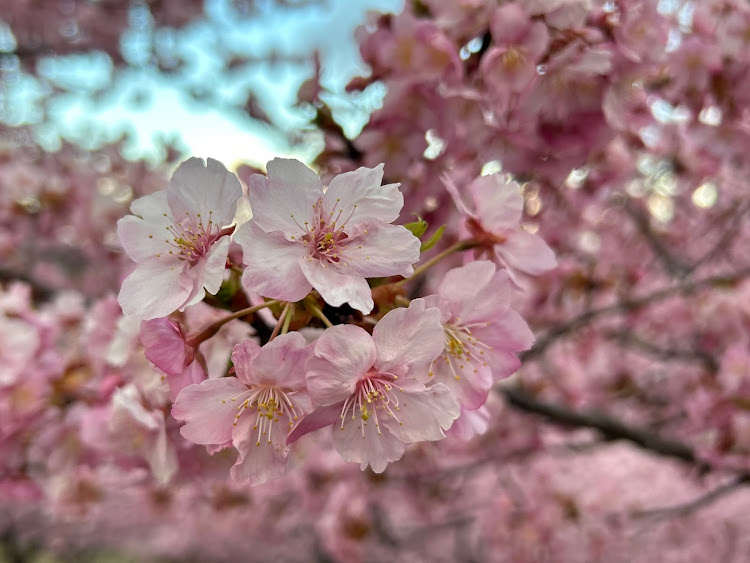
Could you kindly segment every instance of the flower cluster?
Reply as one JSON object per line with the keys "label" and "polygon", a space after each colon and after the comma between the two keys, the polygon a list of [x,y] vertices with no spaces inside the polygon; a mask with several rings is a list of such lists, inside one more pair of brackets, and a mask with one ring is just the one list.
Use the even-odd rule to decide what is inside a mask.
{"label": "flower cluster", "polygon": [[[456,422],[457,433],[466,437],[483,430],[471,422],[472,412],[484,406],[493,383],[512,374],[521,365],[515,353],[530,347],[534,339],[526,323],[511,307],[512,286],[508,272],[483,259],[449,271],[435,294],[409,301],[400,289],[419,260],[421,242],[411,229],[394,224],[404,203],[397,184],[382,185],[383,165],[351,171],[333,178],[325,189],[316,173],[297,160],[275,159],[267,164],[267,176],[258,173],[248,179],[248,197],[253,217],[238,225],[238,203],[244,196],[238,179],[216,161],[191,158],[179,166],[166,190],[133,201],[132,214],[121,219],[117,228],[123,247],[138,267],[124,280],[119,299],[125,314],[142,319],[141,336],[146,356],[165,374],[173,401],[172,416],[183,423],[181,435],[212,453],[231,447],[239,453],[230,475],[239,482],[260,483],[283,474],[302,436],[325,427],[333,427],[333,444],[344,459],[381,473],[390,462],[400,459],[408,444],[443,439]],[[201,346],[228,320],[258,313],[265,308],[276,308],[276,326],[264,341],[258,338],[235,342],[230,371],[209,376]],[[469,186],[482,185],[487,202],[482,208],[486,216],[505,217],[506,236],[495,235],[494,241],[532,240],[542,254],[531,274],[554,266],[553,254],[538,237],[518,230],[520,192],[510,193],[507,185],[493,197],[494,178],[481,179]],[[236,286],[237,275],[246,298],[256,300],[256,305],[234,312],[190,334],[171,314],[183,311],[226,286]],[[491,235],[475,232],[465,246],[480,248]],[[530,258],[523,255],[527,245],[513,243],[517,265]],[[299,330],[310,324],[326,327],[305,338]],[[243,267],[232,261],[241,250]],[[323,310],[340,321],[334,326]],[[375,313],[374,288],[380,296]]]}

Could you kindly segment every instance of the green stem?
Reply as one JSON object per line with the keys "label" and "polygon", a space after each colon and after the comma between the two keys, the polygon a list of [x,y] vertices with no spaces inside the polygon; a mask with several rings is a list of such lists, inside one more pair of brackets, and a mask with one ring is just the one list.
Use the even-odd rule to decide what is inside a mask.
{"label": "green stem", "polygon": [[306,305],[311,312],[316,316],[323,322],[325,326],[329,328],[333,326],[329,319],[325,316],[321,309],[315,304],[310,303]]}
{"label": "green stem", "polygon": [[283,323],[285,323],[290,309],[292,305],[292,303],[287,302],[282,311],[279,317],[271,335],[270,334],[269,342],[271,341],[278,335]]}
{"label": "green stem", "polygon": [[415,270],[411,277],[402,279],[394,284],[397,287],[415,278],[423,273],[433,266],[454,253],[474,248],[479,244],[472,239],[468,240],[460,241],[451,246],[419,266]]}
{"label": "green stem", "polygon": [[288,332],[291,320],[295,313],[295,305],[296,304],[292,303],[290,309],[284,319],[284,322],[281,330],[281,334],[285,334]]}

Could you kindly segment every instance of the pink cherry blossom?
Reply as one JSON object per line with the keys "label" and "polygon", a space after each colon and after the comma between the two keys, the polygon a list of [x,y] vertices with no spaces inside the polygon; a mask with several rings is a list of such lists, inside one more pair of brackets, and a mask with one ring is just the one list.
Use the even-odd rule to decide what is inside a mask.
{"label": "pink cherry blossom", "polygon": [[432,362],[428,375],[433,381],[443,383],[450,388],[464,409],[477,409],[485,403],[490,389],[495,382],[512,374],[520,367],[520,361],[515,353],[529,348],[534,340],[533,334],[519,314],[510,308],[511,286],[508,274],[505,270],[496,271],[496,266],[490,261],[476,261],[447,272],[439,287],[438,294],[425,297],[426,306],[439,308],[445,337],[445,344],[441,356]]}
{"label": "pink cherry blossom", "polygon": [[242,189],[235,175],[227,171],[220,162],[209,158],[206,165],[200,158],[190,158],[177,168],[166,190],[143,197],[133,202],[130,215],[118,220],[118,236],[126,253],[139,265],[123,282],[118,299],[125,314],[150,319],[165,316],[202,300],[206,292],[214,294],[219,290],[223,279],[230,239],[238,201],[242,194]]}
{"label": "pink cherry blossom", "polygon": [[372,169],[362,168],[334,177],[325,193],[317,175],[298,160],[275,159],[268,163],[268,176],[254,175],[249,180],[249,194],[254,218],[237,231],[236,240],[243,248],[246,267],[241,281],[245,288],[267,297],[289,301],[299,301],[315,288],[327,303],[333,306],[348,304],[364,313],[369,313],[374,306],[366,278],[398,275],[409,276],[413,273],[412,264],[419,259],[419,240],[403,227],[391,224],[398,216],[404,201],[396,184],[382,186],[383,165]]}
{"label": "pink cherry blossom", "polygon": [[531,275],[538,275],[554,268],[556,264],[555,255],[542,238],[521,228],[520,223],[524,203],[519,184],[500,174],[494,174],[478,177],[468,185],[469,205],[465,202],[454,183],[445,175],[443,180],[456,205],[465,218],[465,229],[479,245],[477,255],[485,254],[507,268],[513,280],[515,269]]}
{"label": "pink cherry blossom", "polygon": [[310,401],[305,389],[305,363],[312,352],[300,333],[289,333],[278,337],[262,348],[250,339],[238,344],[231,355],[237,377],[230,377],[206,380],[198,385],[191,385],[180,391],[171,413],[175,418],[187,422],[180,430],[184,437],[194,443],[219,447],[210,449],[216,451],[232,445],[240,454],[231,471],[232,478],[238,481],[258,484],[285,473],[289,449],[285,442],[290,428],[297,419],[310,409]]}
{"label": "pink cherry blossom", "polygon": [[142,321],[140,334],[145,356],[158,368],[166,373],[170,391],[170,399],[174,400],[182,389],[192,384],[196,384],[206,379],[205,359],[195,347],[188,344],[182,325],[174,320],[164,318]]}
{"label": "pink cherry blossom", "polygon": [[407,444],[429,440],[440,440],[459,414],[459,407],[448,388],[439,382],[427,389],[419,380],[443,348],[443,333],[439,311],[434,308],[426,308],[424,300],[416,299],[406,308],[397,309],[387,313],[376,326],[371,337],[363,328],[351,325],[337,325],[325,331],[316,342],[314,354],[307,363],[308,389],[313,402],[321,406],[308,420],[303,420],[290,436],[290,442],[305,433],[330,424],[334,425],[333,439],[335,447],[346,461],[359,462],[363,470],[369,465],[376,472],[383,472],[389,462],[400,459]]}

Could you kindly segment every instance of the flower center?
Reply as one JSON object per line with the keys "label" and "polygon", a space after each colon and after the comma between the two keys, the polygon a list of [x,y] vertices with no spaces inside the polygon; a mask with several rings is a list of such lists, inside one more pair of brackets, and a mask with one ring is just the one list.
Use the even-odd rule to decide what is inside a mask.
{"label": "flower center", "polygon": [[[272,432],[274,423],[279,423],[281,419],[285,418],[287,422],[287,427],[282,429],[285,434],[293,425],[293,421],[298,420],[298,415],[290,398],[295,392],[286,392],[274,386],[258,386],[253,389],[251,394],[240,404],[233,424],[236,426],[242,414],[247,410],[256,410],[256,419],[252,430],[257,431],[256,446],[260,446],[261,442],[265,441],[270,444],[272,440]],[[236,401],[236,397],[231,400]],[[263,439],[264,435],[267,439]]]}
{"label": "flower center", "polygon": [[177,257],[179,261],[186,262],[191,266],[196,265],[201,258],[206,255],[214,243],[220,238],[233,232],[234,227],[221,228],[212,221],[212,212],[210,211],[207,223],[204,222],[200,212],[193,217],[188,211],[182,220],[178,222],[173,220],[173,224],[165,228],[173,238],[165,240],[174,248],[168,253]]}
{"label": "flower center", "polygon": [[456,367],[463,371],[467,364],[473,368],[473,373],[478,373],[477,365],[487,366],[487,364],[482,357],[487,350],[493,349],[472,335],[471,328],[486,327],[490,323],[482,323],[462,324],[458,318],[453,321],[444,325],[445,346],[442,355],[432,362],[428,375],[433,376],[433,363],[441,358],[449,367],[456,380],[461,379]]}
{"label": "flower center", "polygon": [[402,424],[396,413],[400,410],[398,398],[394,390],[402,391],[394,383],[398,376],[388,373],[381,373],[371,370],[357,384],[354,393],[347,398],[343,405],[340,417],[341,421],[340,428],[343,430],[347,415],[351,410],[351,420],[360,419],[361,433],[365,437],[365,427],[370,419],[373,419],[378,435],[382,434],[380,427],[380,417],[394,418],[398,423]]}
{"label": "flower center", "polygon": [[321,197],[313,206],[313,226],[306,220],[302,226],[297,221],[293,214],[291,217],[299,227],[305,230],[305,234],[301,236],[299,240],[308,247],[312,257],[328,263],[339,263],[342,257],[342,251],[346,249],[348,235],[344,230],[348,221],[352,216],[357,206],[353,205],[351,213],[342,221],[343,208],[339,208],[340,199],[337,199],[332,210],[327,213],[323,208],[323,201]]}

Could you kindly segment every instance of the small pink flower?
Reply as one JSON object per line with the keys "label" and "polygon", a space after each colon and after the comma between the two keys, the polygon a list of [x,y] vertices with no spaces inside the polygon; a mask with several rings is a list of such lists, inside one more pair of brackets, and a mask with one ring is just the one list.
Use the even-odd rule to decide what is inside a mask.
{"label": "small pink flower", "polygon": [[489,391],[495,382],[514,373],[521,365],[515,353],[529,348],[534,340],[533,334],[519,314],[510,308],[511,284],[506,270],[496,271],[496,265],[488,261],[475,261],[447,273],[439,287],[438,294],[425,297],[426,306],[439,308],[445,337],[445,344],[441,356],[432,362],[428,375],[433,381],[443,383],[450,388],[464,409],[478,409],[486,402]]}
{"label": "small pink flower", "polygon": [[465,229],[479,244],[476,255],[486,254],[508,268],[512,280],[516,269],[531,275],[538,275],[556,267],[555,255],[542,238],[519,227],[524,204],[518,183],[507,179],[501,173],[478,177],[470,183],[466,190],[469,196],[469,207],[460,195],[457,188],[447,176],[444,177],[444,183],[459,210],[466,218]]}
{"label": "small pink flower", "polygon": [[416,299],[407,307],[388,312],[376,326],[371,337],[363,328],[351,325],[338,325],[326,330],[316,342],[314,354],[307,363],[307,384],[312,401],[321,406],[298,425],[289,437],[289,442],[310,431],[334,424],[334,445],[345,461],[360,462],[362,470],[370,465],[375,472],[383,472],[389,462],[400,459],[407,444],[427,440],[440,440],[459,414],[459,406],[447,387],[438,383],[427,389],[419,380],[427,371],[429,365],[443,350],[443,333],[438,309],[426,309],[424,300]]}
{"label": "small pink flower", "polygon": [[371,169],[363,168],[334,177],[325,193],[317,175],[297,160],[275,159],[267,164],[268,176],[254,175],[249,180],[249,195],[254,217],[237,231],[236,240],[242,247],[246,266],[242,279],[245,288],[270,298],[294,301],[302,300],[314,287],[327,303],[333,306],[348,304],[366,314],[373,309],[373,300],[366,278],[396,275],[409,276],[413,273],[412,264],[419,259],[419,241],[405,227],[389,224],[397,218],[403,205],[403,198],[396,184],[382,186],[383,165]]}
{"label": "small pink flower", "polygon": [[235,175],[227,171],[220,162],[209,158],[206,165],[200,158],[190,158],[177,168],[166,190],[137,199],[131,206],[132,214],[118,220],[118,236],[126,253],[139,265],[123,282],[118,299],[125,314],[148,319],[162,317],[203,300],[206,291],[213,294],[219,290],[223,279],[233,222],[242,189]]}
{"label": "small pink flower", "polygon": [[182,325],[175,321],[167,318],[160,318],[141,322],[140,334],[145,356],[158,368],[166,373],[170,400],[174,401],[181,390],[189,385],[199,383],[207,378],[204,359],[196,348],[188,343]]}
{"label": "small pink flower", "polygon": [[295,332],[279,336],[262,348],[250,339],[238,344],[231,355],[237,376],[206,380],[198,385],[190,385],[181,391],[172,410],[174,418],[187,422],[180,430],[185,438],[197,444],[221,446],[210,450],[216,451],[231,444],[240,454],[231,471],[232,478],[238,481],[257,484],[282,475],[285,471],[289,450],[286,441],[289,430],[297,419],[310,409],[310,401],[305,389],[305,364],[311,352],[302,335]]}

